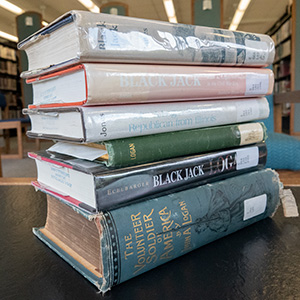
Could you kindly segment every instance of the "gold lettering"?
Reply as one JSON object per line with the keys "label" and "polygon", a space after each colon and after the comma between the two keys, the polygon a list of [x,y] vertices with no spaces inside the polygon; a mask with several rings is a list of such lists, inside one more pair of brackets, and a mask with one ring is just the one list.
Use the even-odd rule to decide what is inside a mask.
{"label": "gold lettering", "polygon": [[143,232],[143,227],[141,226],[139,227],[135,227],[134,230],[135,234],[137,234]]}
{"label": "gold lettering", "polygon": [[148,257],[146,261],[148,265],[149,264],[152,263],[150,262],[155,263],[157,259],[157,255],[153,255],[149,257]]}
{"label": "gold lettering", "polygon": [[[171,230],[171,227],[174,221],[173,220],[171,221],[166,222],[163,224],[163,226],[164,224],[163,228],[163,232],[166,232]],[[165,224],[165,223],[169,223],[167,225],[164,225]]]}
{"label": "gold lettering", "polygon": [[[149,221],[148,223],[145,223],[145,228],[148,229],[153,227],[154,226],[153,221]],[[147,232],[148,232],[148,231],[147,230]]]}
{"label": "gold lettering", "polygon": [[125,260],[127,260],[128,256],[133,255],[133,252],[126,253],[128,252],[126,251],[124,251]]}
{"label": "gold lettering", "polygon": [[129,144],[129,146],[130,156],[131,160],[135,160],[136,158],[136,151],[134,143],[133,143]]}
{"label": "gold lettering", "polygon": [[132,240],[132,236],[130,233],[129,235],[124,237],[125,238],[125,242],[126,241]]}
{"label": "gold lettering", "polygon": [[141,226],[142,223],[141,220],[137,220],[139,221],[133,221],[133,226],[136,227]]}
{"label": "gold lettering", "polygon": [[143,215],[144,222],[147,222],[152,220],[151,215],[153,214],[154,210],[153,208],[150,213],[147,215]]}
{"label": "gold lettering", "polygon": [[126,244],[126,249],[133,249],[133,245],[132,247],[133,242],[131,241],[127,243]]}
{"label": "gold lettering", "polygon": [[191,235],[191,227],[190,227],[184,231],[183,234],[186,235]]}
{"label": "gold lettering", "polygon": [[136,269],[133,274],[136,274],[142,270],[145,266],[145,264],[140,265],[140,264],[136,265],[135,266]]}
{"label": "gold lettering", "polygon": [[133,215],[132,213],[131,218],[132,222],[136,221],[140,219],[140,216],[141,212],[137,213],[139,214]]}
{"label": "gold lettering", "polygon": [[172,230],[171,232],[165,233],[164,236],[164,240],[166,240],[172,238],[173,234]]}
{"label": "gold lettering", "polygon": [[143,246],[144,244],[144,239],[143,239],[136,241],[136,243],[138,248]]}

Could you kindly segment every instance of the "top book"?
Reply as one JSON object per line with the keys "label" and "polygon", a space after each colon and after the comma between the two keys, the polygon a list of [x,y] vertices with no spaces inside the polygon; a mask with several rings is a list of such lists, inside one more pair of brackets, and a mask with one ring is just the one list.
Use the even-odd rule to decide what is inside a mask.
{"label": "top book", "polygon": [[165,22],[83,11],[70,11],[19,43],[18,48],[27,52],[29,63],[29,71],[47,69],[54,65],[69,65],[77,62],[114,62],[170,64],[209,65],[224,65],[265,66],[273,63],[275,52],[274,41],[268,35],[232,31],[214,28]]}

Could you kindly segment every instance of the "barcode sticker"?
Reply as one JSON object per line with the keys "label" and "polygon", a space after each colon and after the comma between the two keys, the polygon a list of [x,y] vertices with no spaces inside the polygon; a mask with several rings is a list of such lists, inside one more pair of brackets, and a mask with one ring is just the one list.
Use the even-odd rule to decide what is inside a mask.
{"label": "barcode sticker", "polygon": [[260,74],[256,73],[258,74],[247,74],[246,77],[246,88],[245,95],[264,95],[268,93],[269,85],[269,75],[267,74]]}
{"label": "barcode sticker", "polygon": [[254,217],[261,214],[265,212],[266,207],[267,203],[267,195],[265,194],[259,196],[248,199],[244,201],[244,215],[243,219],[244,221]]}
{"label": "barcode sticker", "polygon": [[244,124],[238,125],[238,126],[240,133],[240,145],[245,145],[260,142],[263,140],[264,136],[264,130],[261,124],[259,123],[246,123],[248,124]]}
{"label": "barcode sticker", "polygon": [[245,64],[254,62],[257,63],[266,64],[268,57],[268,44],[265,42],[246,39],[245,40],[245,47],[246,51]]}
{"label": "barcode sticker", "polygon": [[258,119],[259,117],[259,105],[257,100],[248,100],[250,101],[245,101],[237,104],[236,109],[237,107],[237,122],[241,122],[248,121],[252,119]]}
{"label": "barcode sticker", "polygon": [[250,148],[239,149],[236,153],[236,169],[239,170],[252,167],[257,166],[259,161],[259,151],[258,147],[248,147]]}

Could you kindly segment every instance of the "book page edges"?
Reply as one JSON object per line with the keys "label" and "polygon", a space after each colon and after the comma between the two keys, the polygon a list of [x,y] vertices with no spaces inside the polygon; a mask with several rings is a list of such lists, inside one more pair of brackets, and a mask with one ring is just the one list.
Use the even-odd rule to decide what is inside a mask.
{"label": "book page edges", "polygon": [[59,240],[47,230],[44,228],[33,228],[33,233],[51,249],[67,262],[75,269],[92,283],[100,290],[102,289],[102,285],[104,281],[102,275],[95,270],[95,266],[92,265],[78,255],[71,249]]}
{"label": "book page edges", "polygon": [[[25,50],[27,46],[28,46],[38,41],[45,36],[50,33],[63,26],[72,22],[74,17],[76,13],[75,11],[69,11],[59,17],[46,26],[37,31],[17,44],[18,49],[21,50]],[[69,17],[69,21],[65,22],[67,21]]]}
{"label": "book page edges", "polygon": [[[279,199],[280,197],[281,192],[284,188],[284,186],[283,184],[280,180],[279,174],[274,170],[270,168],[266,168],[265,170],[267,170],[273,173],[273,175],[274,175],[272,180],[273,182],[278,184],[279,195]],[[270,218],[273,218],[278,209],[281,204],[281,201],[278,201],[278,203],[273,212],[272,214],[271,212]]]}
{"label": "book page edges", "polygon": [[82,69],[85,71],[84,65],[82,64],[78,64],[80,65],[71,66],[67,68],[60,70],[54,71],[51,73],[44,74],[35,76],[36,77],[28,78],[26,81],[27,84],[33,83],[38,81],[38,82],[56,77],[63,76],[70,73],[75,72]]}
{"label": "book page edges", "polygon": [[83,70],[84,74],[84,85],[83,83],[85,97],[84,99],[80,101],[68,102],[56,102],[52,103],[38,104],[39,105],[33,104],[28,106],[29,109],[40,108],[53,108],[79,106],[84,106],[88,101],[88,86],[86,69],[84,65],[85,64],[77,64],[79,65],[72,66],[55,71],[51,73],[49,73],[42,75],[38,75],[34,77],[26,79],[26,83],[28,84],[32,84],[53,79],[56,79],[57,77],[62,78],[67,75]]}

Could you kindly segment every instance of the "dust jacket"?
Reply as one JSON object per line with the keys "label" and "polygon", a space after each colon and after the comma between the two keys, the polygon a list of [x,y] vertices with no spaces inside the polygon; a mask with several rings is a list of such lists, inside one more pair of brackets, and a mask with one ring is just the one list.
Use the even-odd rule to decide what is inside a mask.
{"label": "dust jacket", "polygon": [[186,189],[193,185],[201,185],[224,178],[264,168],[267,157],[267,150],[264,142],[256,145],[198,155],[182,157],[126,168],[109,168],[96,162],[79,159],[57,153],[42,151],[35,153],[28,153],[29,157],[35,159],[37,167],[37,182],[32,183],[36,188],[53,195],[60,194],[62,199],[88,211],[94,212],[129,204],[135,200],[146,197],[151,197],[156,194],[166,193],[172,190]]}

